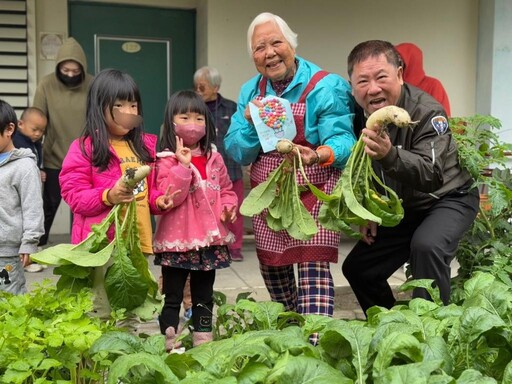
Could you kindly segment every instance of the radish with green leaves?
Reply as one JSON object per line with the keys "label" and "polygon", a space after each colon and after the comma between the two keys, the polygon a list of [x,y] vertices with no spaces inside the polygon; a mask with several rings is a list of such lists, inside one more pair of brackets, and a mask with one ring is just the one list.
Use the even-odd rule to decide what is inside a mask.
{"label": "radish with green leaves", "polygon": [[279,166],[269,174],[266,181],[253,188],[240,207],[240,211],[242,215],[251,217],[260,214],[267,208],[266,220],[268,227],[275,231],[286,230],[291,237],[300,240],[307,241],[317,234],[318,228],[315,220],[311,214],[306,208],[301,200],[301,194],[307,188],[298,184],[297,177],[298,171],[302,175],[308,187],[316,196],[320,196],[324,199],[329,199],[328,195],[309,182],[305,173],[298,147],[291,141],[287,139],[280,139],[276,145],[276,151],[285,156]]}
{"label": "radish with green leaves", "polygon": [[[328,229],[336,231],[342,231],[349,236],[357,239],[361,239],[361,233],[352,229],[351,225],[363,226],[371,221],[383,226],[392,227],[397,225],[403,218],[404,212],[400,199],[394,190],[386,186],[375,172],[372,166],[372,160],[364,150],[365,146],[362,133],[355,145],[349,158],[345,169],[329,200],[319,198],[324,201],[319,214],[319,221],[321,225]],[[408,129],[414,125],[407,111],[395,106],[388,106],[380,109],[371,114],[366,123],[366,128],[374,130],[376,125],[382,128],[381,134],[385,134],[388,124],[392,124],[399,128]]]}
{"label": "radish with green leaves", "polygon": [[[114,205],[108,215],[98,224],[92,226],[92,230],[88,237],[78,244],[59,244],[32,255],[32,259],[39,263],[52,265],[56,266],[54,273],[61,276],[57,283],[58,289],[67,288],[75,291],[83,288],[92,286],[92,275],[95,268],[104,266],[111,261],[104,277],[104,284],[110,306],[114,309],[136,310],[138,316],[144,319],[151,319],[160,304],[157,282],[149,269],[148,262],[141,249],[140,244],[136,213],[137,208],[135,199],[128,203],[123,203]],[[137,168],[127,168],[121,179],[128,188],[133,188],[150,173],[150,166],[143,165]],[[115,228],[115,235],[113,240],[109,239],[108,233],[113,224]]]}

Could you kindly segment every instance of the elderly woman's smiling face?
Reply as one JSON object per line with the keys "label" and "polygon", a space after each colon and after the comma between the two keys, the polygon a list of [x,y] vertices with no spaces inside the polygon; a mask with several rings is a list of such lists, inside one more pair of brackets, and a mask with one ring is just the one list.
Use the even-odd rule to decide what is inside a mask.
{"label": "elderly woman's smiling face", "polygon": [[252,56],[257,70],[265,77],[275,82],[289,78],[293,76],[296,70],[295,63],[295,51],[288,42],[277,25],[272,22],[266,22],[255,27],[252,37]]}

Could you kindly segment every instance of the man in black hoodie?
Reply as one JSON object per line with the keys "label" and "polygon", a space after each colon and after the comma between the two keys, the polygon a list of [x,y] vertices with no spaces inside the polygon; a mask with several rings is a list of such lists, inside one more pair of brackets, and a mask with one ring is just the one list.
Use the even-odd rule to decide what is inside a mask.
{"label": "man in black hoodie", "polygon": [[57,53],[55,72],[47,75],[41,80],[36,90],[32,106],[41,110],[47,117],[48,123],[43,143],[43,164],[46,175],[46,181],[44,185],[43,194],[45,221],[44,219],[45,234],[41,237],[39,245],[43,246],[47,244],[49,233],[61,200],[61,194],[59,182],[59,176],[63,160],[72,141],[79,137],[85,125],[86,102],[88,90],[93,76],[87,73],[87,65],[85,53],[79,43],[73,38],[67,38]]}

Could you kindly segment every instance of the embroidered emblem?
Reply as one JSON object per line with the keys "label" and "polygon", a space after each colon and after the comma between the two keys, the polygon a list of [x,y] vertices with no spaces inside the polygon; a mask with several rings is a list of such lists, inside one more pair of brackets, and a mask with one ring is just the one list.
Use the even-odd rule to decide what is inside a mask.
{"label": "embroidered emblem", "polygon": [[443,116],[439,115],[432,118],[431,122],[433,127],[436,131],[438,135],[442,135],[445,134],[448,128],[448,123],[447,119]]}

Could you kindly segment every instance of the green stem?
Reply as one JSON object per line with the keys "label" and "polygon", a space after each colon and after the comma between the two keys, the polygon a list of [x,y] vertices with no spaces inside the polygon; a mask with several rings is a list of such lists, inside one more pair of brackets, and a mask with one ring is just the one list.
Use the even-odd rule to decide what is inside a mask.
{"label": "green stem", "polygon": [[482,217],[485,224],[486,229],[488,230],[490,234],[492,239],[495,239],[495,232],[493,227],[489,220],[489,219],[482,208],[483,207],[479,207],[479,213],[481,217]]}

